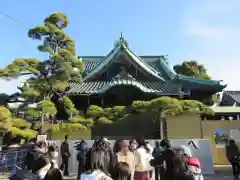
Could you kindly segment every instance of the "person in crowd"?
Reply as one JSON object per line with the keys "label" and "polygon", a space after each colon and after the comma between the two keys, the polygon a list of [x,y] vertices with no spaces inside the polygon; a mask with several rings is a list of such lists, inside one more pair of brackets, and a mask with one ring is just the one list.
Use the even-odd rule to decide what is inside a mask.
{"label": "person in crowd", "polygon": [[83,139],[82,141],[81,141],[75,146],[78,153],[77,152],[78,168],[78,179],[83,171],[84,173],[86,160],[86,155],[88,151],[87,144]]}
{"label": "person in crowd", "polygon": [[150,175],[149,168],[150,164],[149,157],[150,149],[148,149],[147,145],[144,139],[139,139],[138,141],[137,139],[138,146],[135,152],[135,161],[136,165],[135,166],[134,179],[137,180],[148,180],[150,179]]}
{"label": "person in crowd", "polygon": [[[160,145],[159,141],[156,141],[155,143],[155,147],[154,147],[152,155],[154,160],[156,160],[160,158],[162,154],[162,150],[163,151]],[[157,163],[155,167],[154,165],[155,175],[155,180],[159,180],[160,174],[160,168],[164,168],[162,167],[162,163],[158,163],[158,165]]]}
{"label": "person in crowd", "polygon": [[36,160],[41,156],[47,155],[46,154],[48,150],[47,145],[48,144],[44,141],[40,141],[35,145],[37,146],[33,146],[33,149],[30,149],[27,154],[26,157],[25,162],[26,166],[29,171],[34,167],[35,163]]}
{"label": "person in crowd", "polygon": [[175,169],[174,158],[176,157],[176,153],[174,149],[171,146],[170,142],[167,140],[162,140],[160,143],[160,145],[164,150],[162,154],[162,159],[164,170],[164,175],[163,175],[166,180],[173,180],[177,177],[174,176],[176,176],[174,170]]}
{"label": "person in crowd", "polygon": [[51,144],[48,149],[48,153],[52,164],[52,168],[58,168],[58,159],[57,161],[58,157],[58,148],[55,144]]}
{"label": "person in crowd", "polygon": [[69,157],[71,156],[69,148],[69,142],[68,144],[69,136],[67,135],[66,134],[65,139],[62,143],[60,149],[60,151],[62,159],[62,163],[60,167],[61,170],[64,171],[64,176],[68,176],[69,174],[68,167],[69,161]]}
{"label": "person in crowd", "polygon": [[129,145],[130,143],[130,148],[129,146],[130,151],[134,152],[137,148],[138,146],[137,142],[135,141],[137,140],[132,139],[134,140],[130,140]]}
{"label": "person in crowd", "polygon": [[[172,177],[168,176],[164,179],[169,180],[195,180],[194,175],[196,174],[194,174],[191,172],[190,172],[186,163],[186,159],[183,156],[181,151],[177,151],[179,152],[175,152],[173,160],[174,167],[173,165],[172,170],[173,175],[171,176]],[[202,179],[198,179],[196,180],[200,180]]]}
{"label": "person in crowd", "polygon": [[149,143],[151,142],[146,142],[146,144],[147,148],[151,151],[148,152],[149,166],[148,170],[149,168],[150,178],[152,178],[153,172],[153,168],[150,164],[150,162],[153,158],[152,154],[153,152],[153,148],[151,144]]}
{"label": "person in crowd", "polygon": [[43,180],[63,180],[63,176],[60,170],[56,168],[53,168],[49,170]]}
{"label": "person in crowd", "polygon": [[[115,154],[121,151],[121,144],[122,140],[116,140],[114,144],[113,149],[114,154]],[[129,146],[129,148],[130,148],[130,147]]]}
{"label": "person in crowd", "polygon": [[230,139],[232,140],[229,140],[229,143],[226,147],[226,155],[229,162],[232,166],[233,176],[234,174],[235,179],[238,179],[240,171],[240,164],[239,166],[240,158],[240,153],[239,148],[236,144],[234,140]]}
{"label": "person in crowd", "polygon": [[51,162],[48,156],[41,156],[34,162],[35,164],[35,165],[33,169],[32,170],[33,173],[37,174],[37,175],[41,180],[44,179],[44,178],[47,173],[51,168]]}
{"label": "person in crowd", "polygon": [[204,179],[202,173],[200,162],[199,158],[195,157],[192,156],[192,153],[190,148],[186,146],[182,145],[184,146],[180,146],[181,150],[180,152],[181,152],[182,159],[185,164],[187,167],[188,174],[191,174],[195,180],[202,180]]}
{"label": "person in crowd", "polygon": [[106,138],[102,137],[98,140],[97,144],[101,144],[99,145],[103,148],[101,148],[105,153],[105,159],[104,157],[105,163],[104,162],[105,166],[104,168],[106,170],[103,172],[110,174],[113,172],[114,167],[116,163],[116,160],[115,155],[111,146],[111,144],[109,140]]}
{"label": "person in crowd", "polygon": [[106,143],[103,138],[98,139],[100,140],[96,140],[92,147],[88,152],[86,158],[86,167],[85,165],[86,171],[80,175],[80,180],[100,180],[98,179],[112,180],[109,175],[108,169],[109,165],[110,162],[105,161],[109,158],[107,158],[109,152],[107,144],[104,143]]}
{"label": "person in crowd", "polygon": [[34,167],[32,168],[32,172],[24,171],[20,170],[15,173],[10,179],[11,180],[43,180],[47,173],[51,168],[51,163],[49,158],[47,157],[49,156],[39,156],[34,162]]}
{"label": "person in crowd", "polygon": [[115,180],[131,180],[132,178],[131,169],[127,163],[125,162],[118,162],[115,167],[114,170],[114,174],[113,172],[112,179]]}
{"label": "person in crowd", "polygon": [[129,145],[128,141],[124,140],[120,141],[119,144],[120,149],[116,154],[117,162],[123,162],[128,164],[131,174],[131,179],[133,180],[135,168],[135,160],[134,153],[129,150]]}

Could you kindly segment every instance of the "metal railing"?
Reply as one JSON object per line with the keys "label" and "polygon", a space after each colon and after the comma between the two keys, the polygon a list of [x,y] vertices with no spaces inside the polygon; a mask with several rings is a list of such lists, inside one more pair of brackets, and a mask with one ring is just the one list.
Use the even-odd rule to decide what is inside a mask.
{"label": "metal railing", "polygon": [[20,149],[22,150],[15,150],[1,151],[0,154],[0,179],[5,179],[3,178],[8,177],[15,173],[18,170],[24,168],[24,162],[27,152],[27,150]]}

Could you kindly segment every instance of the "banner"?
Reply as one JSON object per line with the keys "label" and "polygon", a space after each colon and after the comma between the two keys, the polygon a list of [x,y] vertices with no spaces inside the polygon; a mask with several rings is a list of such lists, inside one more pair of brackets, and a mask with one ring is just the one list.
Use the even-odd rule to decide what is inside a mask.
{"label": "banner", "polygon": [[227,129],[215,129],[214,132],[214,137],[216,148],[225,148],[228,143],[228,134]]}

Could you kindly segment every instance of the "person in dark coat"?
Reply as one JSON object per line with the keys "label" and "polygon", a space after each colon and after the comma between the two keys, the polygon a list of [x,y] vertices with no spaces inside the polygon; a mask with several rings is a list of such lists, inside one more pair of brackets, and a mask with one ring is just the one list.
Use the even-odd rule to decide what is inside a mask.
{"label": "person in dark coat", "polygon": [[[163,151],[161,147],[159,142],[157,140],[155,143],[155,149],[154,147],[152,155],[155,160],[159,159],[162,154]],[[155,180],[159,180],[160,173],[161,167],[162,169],[162,164],[160,163],[154,168],[155,170]]]}
{"label": "person in dark coat", "polygon": [[87,143],[83,140],[80,142],[75,147],[78,152],[77,154],[78,166],[78,179],[80,178],[81,174],[81,173],[85,171],[86,157],[87,153],[89,149],[87,146]]}
{"label": "person in dark coat", "polygon": [[32,170],[33,169],[35,165],[35,161],[41,156],[45,156],[47,152],[47,145],[45,141],[39,141],[36,145],[31,148],[33,149],[29,149],[29,150],[26,156],[25,163],[28,170]]}
{"label": "person in dark coat", "polygon": [[32,172],[25,171],[21,170],[18,170],[14,175],[10,177],[10,180],[43,180],[50,169],[51,167],[51,163],[49,158],[47,157],[49,156],[39,156],[34,162],[34,167],[32,168]]}
{"label": "person in dark coat", "polygon": [[240,153],[239,148],[236,144],[234,140],[229,140],[229,144],[226,147],[226,155],[228,160],[232,166],[233,175],[238,178],[240,171],[240,164],[239,166],[240,158]]}
{"label": "person in dark coat", "polygon": [[68,176],[69,174],[68,168],[69,162],[69,157],[71,156],[69,148],[69,142],[68,144],[69,137],[67,134],[65,137],[65,140],[62,142],[60,150],[61,155],[62,159],[62,163],[60,167],[61,170],[64,171],[64,176]]}

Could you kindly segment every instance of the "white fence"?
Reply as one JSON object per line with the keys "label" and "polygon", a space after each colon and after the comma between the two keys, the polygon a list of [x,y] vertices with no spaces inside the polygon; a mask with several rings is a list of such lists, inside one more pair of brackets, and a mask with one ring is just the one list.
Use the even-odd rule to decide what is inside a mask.
{"label": "white fence", "polygon": [[[204,139],[175,139],[170,141],[173,147],[178,147],[181,145],[185,145],[189,147],[192,151],[192,155],[199,158],[200,159],[203,172],[204,175],[213,175],[214,173],[213,163],[212,156],[212,151],[211,146],[208,140]],[[75,142],[78,140],[74,141],[73,140],[69,142],[69,143],[71,154],[72,155],[69,160],[69,172],[72,174],[77,174],[78,166],[78,162],[76,158],[77,156],[77,152],[74,147]],[[56,141],[49,141],[50,143],[53,142],[59,147],[60,147],[62,141],[58,140]],[[90,148],[95,140],[86,140],[85,142],[87,143]],[[161,140],[146,140],[149,142],[153,145],[153,148],[155,146],[155,142]],[[59,157],[59,166],[61,163],[61,157]],[[111,140],[112,144],[114,144],[115,140]]]}

